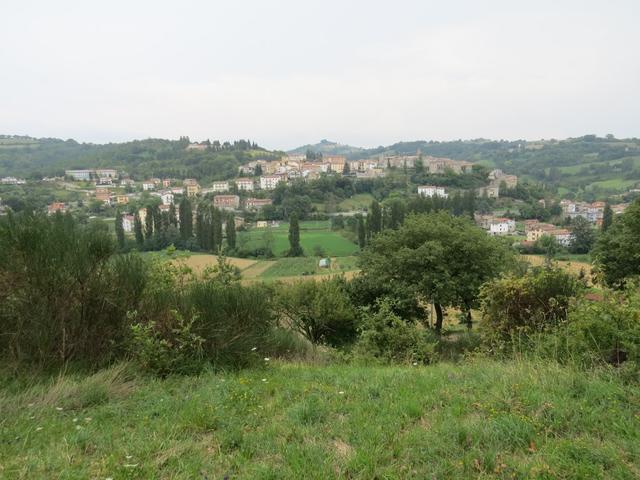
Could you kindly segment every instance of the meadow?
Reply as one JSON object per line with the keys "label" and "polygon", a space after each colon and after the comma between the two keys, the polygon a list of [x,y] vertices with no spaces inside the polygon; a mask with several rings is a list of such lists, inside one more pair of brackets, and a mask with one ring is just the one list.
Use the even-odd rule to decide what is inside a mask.
{"label": "meadow", "polygon": [[[329,221],[302,221],[300,225],[300,242],[307,256],[315,255],[319,246],[326,256],[335,256],[339,257],[352,255],[358,251],[358,246],[337,232],[331,230]],[[255,228],[242,232],[238,232],[238,247],[245,249],[253,249],[263,247],[267,242],[271,243],[273,252],[277,256],[284,256],[289,248],[288,233],[289,224],[283,222],[277,227]]]}
{"label": "meadow", "polygon": [[637,384],[626,385],[607,372],[582,372],[550,363],[473,359],[458,365],[443,363],[430,366],[398,366],[392,367],[274,363],[265,359],[261,368],[227,373],[206,372],[198,376],[171,376],[165,379],[146,377],[121,364],[90,376],[67,374],[48,381],[30,377],[4,382],[0,402],[3,418],[0,431],[0,476],[13,479],[64,478],[128,479],[137,478],[193,479],[242,478],[261,479],[394,478],[501,478],[590,478],[637,478],[640,474],[640,394]]}

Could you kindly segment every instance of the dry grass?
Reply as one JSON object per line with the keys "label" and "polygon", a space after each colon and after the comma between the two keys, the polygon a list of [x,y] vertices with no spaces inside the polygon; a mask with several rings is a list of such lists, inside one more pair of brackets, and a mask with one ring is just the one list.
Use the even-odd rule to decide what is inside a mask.
{"label": "dry grass", "polygon": [[[577,261],[565,261],[559,260],[555,262],[562,268],[576,275],[579,275],[581,270],[584,271],[587,280],[591,284],[591,266],[589,263]],[[539,266],[543,265],[545,260],[543,256],[533,255],[522,255],[522,258],[529,262],[531,264],[535,266]]]}
{"label": "dry grass", "polygon": [[[197,255],[192,255],[188,257],[179,259],[179,261],[193,270],[196,275],[202,274],[205,268],[217,265],[218,259],[218,255],[204,254],[199,254]],[[230,257],[226,257],[228,262],[233,265],[238,267],[242,271],[246,270],[258,262],[255,260],[236,258]]]}

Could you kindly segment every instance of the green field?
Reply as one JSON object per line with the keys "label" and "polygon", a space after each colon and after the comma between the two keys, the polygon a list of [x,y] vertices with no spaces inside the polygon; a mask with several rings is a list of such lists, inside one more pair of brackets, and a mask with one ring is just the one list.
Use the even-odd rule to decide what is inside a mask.
{"label": "green field", "polygon": [[320,268],[318,265],[319,261],[318,257],[302,257],[300,258],[281,258],[276,261],[267,269],[260,274],[259,277],[270,279],[281,277],[286,277],[310,275],[335,274],[357,270],[356,257],[341,257],[332,259],[332,263],[330,268]]}
{"label": "green field", "polygon": [[460,365],[444,363],[426,367],[320,366],[266,362],[262,368],[234,373],[206,373],[192,377],[149,378],[118,366],[91,376],[62,376],[48,380],[1,380],[0,409],[3,413],[0,432],[0,476],[9,479],[64,478],[279,479],[379,478],[392,479],[530,478],[549,479],[637,478],[640,473],[640,390],[604,373],[582,372],[548,363],[504,362],[469,360]]}
{"label": "green field", "polygon": [[[300,241],[306,255],[315,255],[316,245],[321,247],[325,255],[332,256],[347,256],[352,255],[358,250],[358,246],[341,235],[337,232],[331,231],[329,221],[306,221],[300,223]],[[284,255],[289,248],[288,233],[288,223],[282,223],[276,228],[269,227],[265,228],[253,228],[245,232],[238,232],[238,244],[241,248],[254,249],[265,245],[267,238],[271,237],[273,253],[278,256]]]}
{"label": "green field", "polygon": [[339,205],[340,209],[344,211],[361,210],[367,208],[369,208],[374,198],[371,194],[365,193],[361,194],[356,194],[351,197],[340,202]]}

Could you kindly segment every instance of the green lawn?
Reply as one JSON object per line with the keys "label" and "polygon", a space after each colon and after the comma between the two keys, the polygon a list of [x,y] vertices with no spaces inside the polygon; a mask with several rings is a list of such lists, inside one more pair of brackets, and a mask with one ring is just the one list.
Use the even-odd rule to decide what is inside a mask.
{"label": "green lawn", "polygon": [[346,199],[339,203],[340,209],[344,211],[361,210],[367,208],[369,208],[374,198],[371,194],[365,193],[361,194],[355,194],[350,198]]}
{"label": "green lawn", "polygon": [[633,479],[640,475],[640,390],[636,384],[626,385],[609,375],[581,372],[551,364],[470,360],[458,365],[444,363],[427,367],[315,366],[266,362],[263,368],[233,373],[207,373],[193,377],[147,378],[116,367],[89,377],[61,377],[25,390],[5,381],[0,394],[0,477],[15,479],[56,478],[286,479],[373,478],[397,479],[536,478],[542,479],[607,478]]}
{"label": "green lawn", "polygon": [[[358,246],[341,235],[337,232],[331,231],[329,221],[308,221],[300,223],[300,241],[306,255],[314,255],[317,246],[321,247],[325,254],[331,256],[348,256],[353,254],[358,250]],[[253,228],[245,232],[238,232],[238,245],[242,248],[254,249],[264,245],[268,237],[271,237],[273,253],[278,256],[284,255],[289,248],[288,233],[288,223],[283,223],[277,228]]]}
{"label": "green lawn", "polygon": [[357,269],[357,257],[351,256],[349,257],[342,257],[334,258],[332,268],[328,269],[318,267],[319,257],[282,258],[277,260],[272,266],[260,274],[260,278],[267,278],[271,279],[281,277],[327,274],[338,274],[344,272],[352,271]]}

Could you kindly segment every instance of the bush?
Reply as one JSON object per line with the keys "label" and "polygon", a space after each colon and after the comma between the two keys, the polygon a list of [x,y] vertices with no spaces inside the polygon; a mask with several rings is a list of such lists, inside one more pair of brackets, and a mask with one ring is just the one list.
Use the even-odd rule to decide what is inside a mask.
{"label": "bush", "polygon": [[127,311],[137,309],[147,281],[146,265],[138,255],[113,256],[115,248],[113,239],[103,224],[96,223],[81,225],[69,215],[56,215],[52,217],[30,214],[21,214],[0,219],[0,339],[0,353],[16,362],[38,363],[54,366],[71,361],[79,361],[93,365],[104,364],[121,354],[123,341],[127,333]]}
{"label": "bush", "polygon": [[376,358],[384,362],[419,363],[426,364],[434,362],[437,357],[436,353],[438,342],[436,335],[431,331],[424,328],[419,324],[407,322],[395,314],[390,301],[385,299],[380,301],[375,310],[365,310],[359,338],[354,346],[353,353],[357,359],[365,359]]}
{"label": "bush", "polygon": [[581,301],[570,311],[565,331],[567,348],[571,355],[578,356],[581,361],[590,363],[594,362],[618,365],[627,362],[634,368],[640,367],[640,294],[634,285],[623,292],[608,291],[602,298],[595,301],[585,299]]}
{"label": "bush", "polygon": [[[171,373],[190,374],[197,373],[203,365],[203,347],[204,339],[193,332],[197,317],[193,317],[189,320],[185,320],[178,312],[174,311],[175,325],[168,331],[159,328],[155,322],[139,323],[132,323],[131,328],[130,353],[141,368],[155,374],[163,376]],[[135,312],[130,315],[135,319]]]}
{"label": "bush", "polygon": [[568,309],[572,299],[582,291],[583,285],[575,276],[557,267],[536,268],[521,277],[508,276],[490,282],[484,285],[480,294],[483,326],[489,337],[507,339],[515,332],[531,333],[554,327],[566,319]]}
{"label": "bush", "polygon": [[215,281],[195,281],[186,291],[183,304],[187,312],[192,312],[198,317],[193,327],[193,332],[204,339],[202,346],[206,358],[216,366],[241,367],[249,365],[256,357],[250,355],[253,347],[264,348],[265,343],[274,325],[271,300],[271,290],[262,284],[243,286],[238,283],[225,284]]}
{"label": "bush", "polygon": [[340,346],[352,342],[356,336],[356,310],[352,305],[346,290],[346,280],[336,277],[318,282],[312,281],[305,281],[290,285],[280,285],[277,291],[276,300],[276,310],[283,322],[289,327],[294,329],[314,344],[326,344],[332,346]]}

